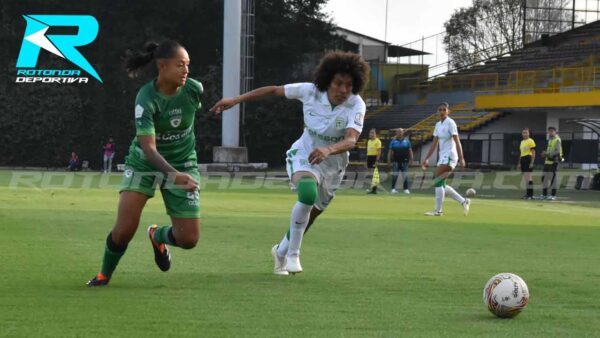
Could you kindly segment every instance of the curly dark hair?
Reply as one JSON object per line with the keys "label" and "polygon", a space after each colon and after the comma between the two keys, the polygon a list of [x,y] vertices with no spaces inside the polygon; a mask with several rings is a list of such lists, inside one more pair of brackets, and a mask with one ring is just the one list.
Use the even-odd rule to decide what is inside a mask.
{"label": "curly dark hair", "polygon": [[333,79],[336,74],[346,74],[351,76],[353,80],[352,93],[356,94],[362,91],[367,84],[370,70],[369,66],[360,55],[351,52],[333,51],[326,54],[321,60],[315,72],[314,81],[315,84],[320,91],[326,91],[329,87]]}

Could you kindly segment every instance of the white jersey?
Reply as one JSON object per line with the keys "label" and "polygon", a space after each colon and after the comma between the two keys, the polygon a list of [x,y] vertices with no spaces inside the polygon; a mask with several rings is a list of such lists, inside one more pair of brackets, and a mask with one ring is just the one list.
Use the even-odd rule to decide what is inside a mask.
{"label": "white jersey", "polygon": [[[290,99],[299,99],[303,104],[304,123],[305,127],[302,136],[294,144],[292,148],[302,149],[309,154],[314,148],[323,147],[334,144],[343,140],[345,136],[346,129],[351,128],[361,133],[363,128],[363,123],[366,111],[366,106],[360,95],[352,95],[343,103],[333,108],[330,103],[326,92],[320,92],[314,83],[297,83],[284,86],[285,92],[285,96]],[[348,160],[348,152],[329,156],[326,161],[331,162],[336,162],[341,166],[346,167]]]}
{"label": "white jersey", "polygon": [[447,116],[443,121],[438,121],[435,126],[433,136],[438,138],[439,143],[439,158],[447,158],[457,162],[458,158],[458,154],[456,145],[453,136],[458,134],[458,129],[456,124],[454,120]]}

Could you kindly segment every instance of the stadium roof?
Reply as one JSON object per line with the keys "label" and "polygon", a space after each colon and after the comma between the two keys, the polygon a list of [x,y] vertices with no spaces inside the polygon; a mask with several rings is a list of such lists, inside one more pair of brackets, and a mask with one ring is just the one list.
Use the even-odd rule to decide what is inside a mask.
{"label": "stadium roof", "polygon": [[401,46],[391,44],[391,43],[360,33],[341,27],[337,27],[336,29],[340,35],[343,35],[348,42],[355,44],[361,43],[368,46],[387,46],[387,57],[401,57],[410,56],[429,55],[430,53]]}

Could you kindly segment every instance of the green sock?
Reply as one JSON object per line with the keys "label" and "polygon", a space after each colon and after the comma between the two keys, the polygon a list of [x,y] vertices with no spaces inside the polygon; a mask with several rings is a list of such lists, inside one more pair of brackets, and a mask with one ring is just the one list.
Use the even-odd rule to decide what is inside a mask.
{"label": "green sock", "polygon": [[124,254],[127,248],[127,245],[123,246],[119,246],[112,241],[112,233],[109,233],[106,243],[101,270],[101,273],[105,276],[109,277],[112,275],[118,264],[120,259]]}
{"label": "green sock", "polygon": [[174,246],[175,245],[175,240],[172,231],[172,226],[164,226],[160,227],[155,230],[153,238],[157,243],[162,244],[166,244]]}

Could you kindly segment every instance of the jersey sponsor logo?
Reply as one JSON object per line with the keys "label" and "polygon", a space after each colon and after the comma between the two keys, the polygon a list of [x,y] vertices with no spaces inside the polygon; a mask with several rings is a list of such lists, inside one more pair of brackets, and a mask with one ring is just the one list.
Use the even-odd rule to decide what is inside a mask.
{"label": "jersey sponsor logo", "polygon": [[[79,76],[81,72],[74,70],[66,70],[42,69],[30,69],[36,67],[40,50],[42,49],[69,61],[89,74],[101,83],[103,82],[96,70],[76,48],[87,45],[94,41],[98,33],[99,24],[93,16],[87,15],[29,15],[22,15],[26,21],[26,27],[19,55],[16,63],[17,77],[15,83],[32,83],[36,82],[49,83],[88,83],[88,78]],[[55,34],[45,35],[51,26],[58,26],[77,27],[77,33],[73,35],[59,35]]]}
{"label": "jersey sponsor logo", "polygon": [[191,126],[185,130],[181,132],[174,132],[167,134],[156,134],[155,137],[156,141],[171,142],[180,140],[191,134],[192,130]]}
{"label": "jersey sponsor logo", "polygon": [[340,141],[345,137],[343,136],[334,136],[324,135],[320,134],[313,130],[307,128],[308,131],[310,136],[315,137],[316,137],[320,140],[325,142],[336,143]]}

